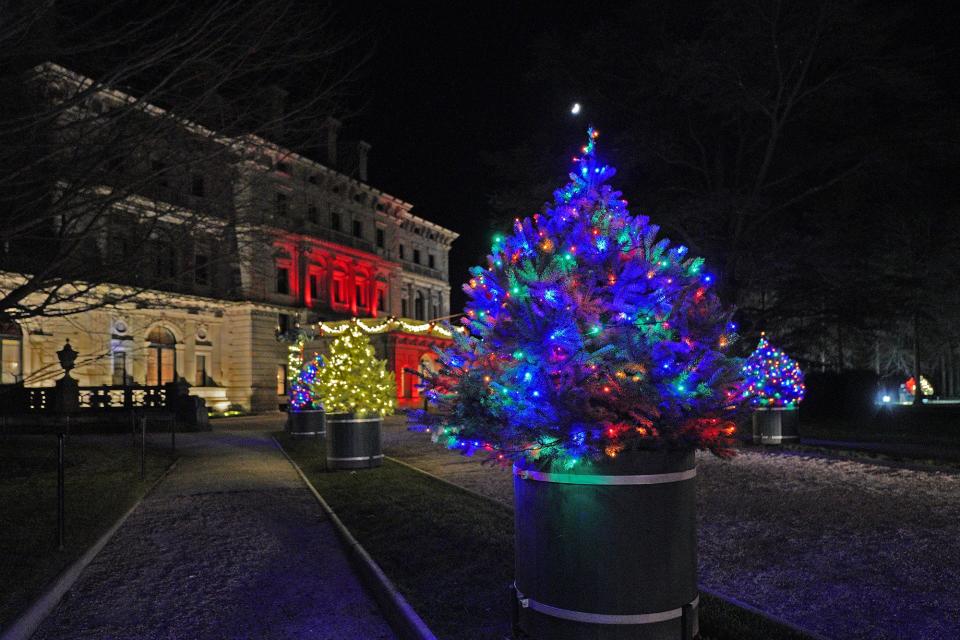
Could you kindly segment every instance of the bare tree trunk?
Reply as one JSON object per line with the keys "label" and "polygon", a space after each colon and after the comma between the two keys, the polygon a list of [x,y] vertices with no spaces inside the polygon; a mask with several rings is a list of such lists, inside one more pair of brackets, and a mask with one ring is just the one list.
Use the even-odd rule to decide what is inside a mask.
{"label": "bare tree trunk", "polygon": [[844,347],[842,326],[838,320],[837,327],[837,372],[842,373],[845,367],[844,356]]}
{"label": "bare tree trunk", "polygon": [[946,359],[945,352],[941,349],[939,361],[940,376],[940,393],[941,397],[946,394],[947,386],[947,380]]}
{"label": "bare tree trunk", "polygon": [[945,395],[952,398],[955,394],[955,367],[953,357],[953,343],[948,343],[946,354],[947,384],[945,391]]}
{"label": "bare tree trunk", "polygon": [[913,403],[915,405],[920,405],[923,401],[923,391],[921,381],[920,348],[919,323],[918,314],[915,312],[913,316],[913,349],[914,371],[913,376],[915,384],[915,389]]}

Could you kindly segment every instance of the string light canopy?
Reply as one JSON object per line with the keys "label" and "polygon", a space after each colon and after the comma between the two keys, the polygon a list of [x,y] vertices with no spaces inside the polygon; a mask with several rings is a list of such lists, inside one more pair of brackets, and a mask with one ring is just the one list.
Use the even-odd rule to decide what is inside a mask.
{"label": "string light canopy", "polygon": [[730,455],[735,415],[741,400],[739,385],[741,361],[725,353],[737,337],[730,311],[722,306],[713,288],[714,278],[701,259],[687,256],[687,248],[656,237],[660,229],[645,216],[631,216],[621,193],[606,184],[616,171],[598,159],[595,148],[598,133],[591,128],[581,154],[574,158],[571,182],[554,193],[554,202],[543,214],[515,220],[511,234],[495,236],[486,267],[475,266],[464,289],[469,299],[462,322],[468,333],[454,335],[454,346],[440,352],[440,372],[426,382],[425,396],[445,411],[412,413],[412,428],[432,431],[436,440],[467,453],[483,452],[491,458],[524,466],[570,468],[584,460],[598,462],[635,449],[708,449],[719,455]]}
{"label": "string light canopy", "polygon": [[460,328],[453,329],[448,325],[434,321],[430,322],[412,323],[400,318],[391,316],[383,319],[369,318],[353,318],[345,321],[319,322],[314,325],[321,335],[339,335],[348,331],[351,326],[355,326],[367,334],[376,334],[394,331],[400,331],[413,334],[422,334],[433,335],[446,338],[451,338],[454,332],[460,330]]}
{"label": "string light canopy", "polygon": [[788,356],[781,350],[771,345],[763,332],[757,347],[744,363],[743,370],[744,383],[743,392],[751,406],[759,408],[796,408],[805,395],[804,376],[797,362]]}

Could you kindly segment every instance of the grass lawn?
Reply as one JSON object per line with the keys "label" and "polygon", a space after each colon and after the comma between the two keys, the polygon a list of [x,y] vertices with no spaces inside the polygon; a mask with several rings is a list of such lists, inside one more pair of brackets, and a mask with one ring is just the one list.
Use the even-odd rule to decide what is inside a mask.
{"label": "grass lawn", "polygon": [[57,439],[55,435],[29,436],[0,436],[0,592],[0,629],[22,611],[47,583],[87,550],[146,490],[151,483],[162,474],[173,459],[168,449],[147,447],[146,479],[141,481],[139,475],[139,450],[133,445],[131,436],[68,436],[65,448],[65,551],[58,551],[56,537]]}
{"label": "grass lawn", "polygon": [[[279,441],[350,530],[439,637],[444,639],[501,640],[509,635],[509,587],[513,574],[513,510],[436,480],[388,460],[381,468],[356,472],[325,472],[323,452],[320,439],[294,438],[279,433]],[[700,612],[701,634],[711,640],[800,640],[805,637],[703,593]]]}

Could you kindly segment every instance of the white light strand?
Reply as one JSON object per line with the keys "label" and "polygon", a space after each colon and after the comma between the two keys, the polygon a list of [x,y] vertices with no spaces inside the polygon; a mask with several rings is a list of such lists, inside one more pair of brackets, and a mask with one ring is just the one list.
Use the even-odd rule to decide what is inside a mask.
{"label": "white light strand", "polygon": [[[320,332],[331,335],[340,335],[347,331],[350,325],[354,324],[368,334],[377,334],[395,330],[416,334],[431,333],[447,338],[452,338],[452,331],[446,327],[433,322],[427,322],[419,324],[413,324],[397,318],[389,317],[376,324],[368,324],[369,321],[356,318],[334,324],[319,322],[315,325]],[[461,333],[465,330],[460,327],[453,329]]]}

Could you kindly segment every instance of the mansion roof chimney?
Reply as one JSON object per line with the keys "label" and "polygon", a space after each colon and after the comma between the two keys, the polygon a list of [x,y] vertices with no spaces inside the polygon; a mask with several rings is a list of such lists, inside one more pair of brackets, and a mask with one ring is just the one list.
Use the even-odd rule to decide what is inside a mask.
{"label": "mansion roof chimney", "polygon": [[286,103],[289,92],[279,86],[271,85],[267,90],[266,101],[267,133],[272,137],[275,142],[278,142],[284,133],[283,128],[284,120],[286,113]]}
{"label": "mansion roof chimney", "polygon": [[334,117],[328,117],[323,125],[326,132],[326,164],[332,169],[337,169],[337,150],[338,136],[342,123]]}
{"label": "mansion roof chimney", "polygon": [[360,181],[366,182],[368,179],[368,154],[373,145],[361,140],[357,144],[357,161],[358,177]]}

